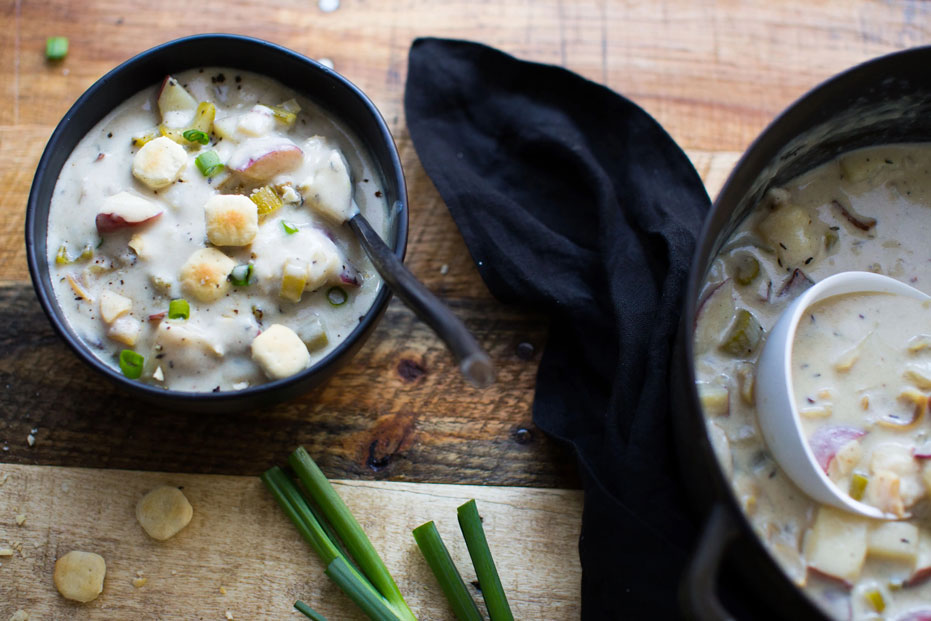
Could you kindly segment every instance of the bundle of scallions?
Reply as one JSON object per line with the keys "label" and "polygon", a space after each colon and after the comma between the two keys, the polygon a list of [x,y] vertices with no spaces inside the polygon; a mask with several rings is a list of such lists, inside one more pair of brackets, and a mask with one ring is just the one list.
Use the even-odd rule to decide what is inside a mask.
{"label": "bundle of scallions", "polygon": [[[368,617],[375,621],[412,621],[416,619],[382,560],[357,521],[316,464],[304,448],[300,447],[288,459],[291,470],[303,487],[281,468],[276,466],[265,472],[261,478],[283,510],[326,567],[325,572]],[[476,573],[491,621],[514,621],[488,546],[474,499],[459,507],[458,518]],[[432,521],[413,530],[414,537],[458,620],[481,621],[481,616]],[[293,606],[313,621],[325,621],[324,617],[299,600]]]}

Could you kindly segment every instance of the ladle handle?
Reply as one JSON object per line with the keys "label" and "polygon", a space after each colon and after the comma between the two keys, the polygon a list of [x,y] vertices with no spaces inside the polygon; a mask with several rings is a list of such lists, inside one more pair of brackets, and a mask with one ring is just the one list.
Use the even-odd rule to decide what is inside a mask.
{"label": "ladle handle", "polygon": [[474,385],[481,388],[491,385],[495,380],[494,366],[490,358],[459,318],[414,276],[374,230],[361,213],[357,213],[348,222],[378,272],[395,294],[440,336],[456,359],[465,378]]}

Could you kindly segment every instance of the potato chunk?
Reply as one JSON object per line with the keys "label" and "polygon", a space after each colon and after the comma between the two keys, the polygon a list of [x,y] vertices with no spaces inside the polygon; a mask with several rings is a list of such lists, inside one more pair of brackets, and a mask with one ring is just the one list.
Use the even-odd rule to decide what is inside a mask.
{"label": "potato chunk", "polygon": [[132,172],[135,177],[150,188],[156,190],[169,186],[177,180],[181,172],[187,163],[187,153],[183,147],[170,139],[163,136],[146,143],[133,157]]}
{"label": "potato chunk", "polygon": [[169,539],[189,524],[193,515],[193,508],[184,494],[178,488],[169,486],[161,486],[149,491],[136,505],[136,518],[148,535],[155,539],[162,541]]}
{"label": "potato chunk", "polygon": [[760,232],[775,249],[782,267],[788,270],[800,267],[818,259],[824,247],[824,236],[828,228],[824,223],[814,217],[807,209],[794,205],[789,204],[779,207],[764,219],[759,225]]}
{"label": "potato chunk", "polygon": [[868,539],[868,553],[873,556],[904,561],[914,564],[917,560],[919,539],[919,532],[917,526],[908,522],[885,522],[879,524],[870,531]]}
{"label": "potato chunk", "polygon": [[103,557],[95,553],[79,551],[70,551],[56,561],[53,576],[54,584],[61,595],[67,599],[85,603],[94,600],[102,592],[106,569],[106,564]]}
{"label": "potato chunk", "polygon": [[204,204],[207,238],[213,244],[219,246],[244,246],[250,244],[254,239],[258,231],[258,212],[255,203],[247,197],[242,195],[214,195]]}
{"label": "potato chunk", "polygon": [[108,290],[103,290],[100,295],[99,302],[101,317],[107,324],[113,323],[117,318],[130,312],[132,308],[132,300],[129,298],[115,292]]}
{"label": "potato chunk", "polygon": [[252,357],[262,369],[265,374],[272,380],[285,378],[300,372],[310,364],[310,356],[305,344],[293,330],[281,324],[274,324],[264,331],[253,340],[251,348]]}
{"label": "potato chunk", "polygon": [[729,412],[729,392],[728,388],[717,383],[703,382],[697,382],[696,386],[699,396],[700,402],[705,413],[709,416],[726,416]]}
{"label": "potato chunk", "polygon": [[867,520],[856,517],[843,511],[826,506],[820,506],[815,521],[805,540],[805,554],[809,567],[827,575],[852,583],[857,579],[865,560],[867,551],[867,534],[868,524]]}
{"label": "potato chunk", "polygon": [[336,223],[342,223],[350,217],[352,210],[352,189],[349,171],[344,158],[338,149],[332,149],[322,157],[318,167],[314,170],[312,174],[299,185],[307,204],[322,216]]}
{"label": "potato chunk", "polygon": [[217,300],[227,293],[230,287],[228,276],[235,266],[235,261],[227,256],[222,252],[214,248],[204,248],[194,252],[188,259],[182,267],[180,276],[182,291],[201,302],[212,302]]}
{"label": "potato chunk", "polygon": [[137,319],[128,315],[122,315],[113,322],[107,332],[108,337],[118,342],[131,346],[135,345],[142,330],[142,323]]}

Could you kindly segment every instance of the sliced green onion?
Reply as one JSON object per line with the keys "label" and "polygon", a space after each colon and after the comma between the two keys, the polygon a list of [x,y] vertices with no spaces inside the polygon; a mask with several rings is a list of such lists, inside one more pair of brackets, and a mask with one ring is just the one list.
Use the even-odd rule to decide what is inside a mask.
{"label": "sliced green onion", "polygon": [[205,145],[209,144],[209,136],[204,132],[197,129],[190,129],[183,132],[184,139],[190,142]]}
{"label": "sliced green onion", "polygon": [[480,587],[491,621],[513,621],[513,615],[511,611],[489,548],[480,517],[474,499],[460,506],[457,511],[458,519],[479,583]]}
{"label": "sliced green onion", "polygon": [[348,296],[345,290],[338,286],[333,286],[327,291],[326,296],[330,304],[334,306],[340,306],[346,303]]}
{"label": "sliced green onion", "polygon": [[196,166],[205,177],[209,177],[213,176],[222,170],[224,167],[216,151],[212,151],[212,150],[199,154],[195,160]]}
{"label": "sliced green onion", "polygon": [[48,37],[46,43],[46,58],[49,60],[59,60],[64,59],[67,54],[69,41],[67,37]]}
{"label": "sliced green onion", "polygon": [[188,319],[190,315],[190,307],[188,302],[184,299],[174,299],[169,302],[168,317],[170,319]]}
{"label": "sliced green onion", "polygon": [[[358,570],[352,566],[318,519],[296,485],[278,466],[265,471],[260,477],[282,509],[328,569],[327,576],[335,561],[342,561],[337,570],[338,577],[329,576],[355,601],[353,593],[365,592],[370,597],[381,599],[379,594]],[[392,615],[388,621],[398,621],[397,615]]]}
{"label": "sliced green onion", "polygon": [[236,286],[247,286],[252,283],[253,263],[241,264],[234,267],[229,276],[229,280]]}
{"label": "sliced green onion", "polygon": [[447,600],[457,619],[461,621],[481,621],[482,617],[436,528],[434,522],[430,521],[413,530],[413,535],[416,542],[438,582]]}
{"label": "sliced green onion", "polygon": [[261,475],[261,479],[286,514],[295,525],[302,536],[314,550],[324,564],[329,565],[340,553],[336,547],[326,534],[320,523],[311,511],[307,503],[296,486],[279,467],[275,466]]}
{"label": "sliced green onion", "polygon": [[120,352],[119,360],[120,369],[124,376],[130,379],[138,379],[142,373],[144,362],[144,357],[140,354],[132,350],[125,349]]}
{"label": "sliced green onion", "polygon": [[368,582],[356,580],[354,572],[345,559],[337,556],[329,565],[325,571],[326,575],[333,580],[360,609],[373,621],[398,621],[399,618],[381,595]]}
{"label": "sliced green onion", "polygon": [[[390,604],[396,616],[402,620],[415,621],[416,618],[408,606],[382,560],[359,524],[322,472],[303,447],[299,447],[289,458],[289,463],[324,516],[328,520],[364,573],[374,586]],[[328,576],[332,567],[331,564],[328,568]]]}
{"label": "sliced green onion", "polygon": [[284,220],[282,220],[281,223],[282,227],[287,234],[293,234],[298,232],[299,228],[295,225]]}
{"label": "sliced green onion", "polygon": [[294,603],[294,608],[309,618],[313,621],[327,621],[325,617],[315,611],[302,601],[299,600]]}

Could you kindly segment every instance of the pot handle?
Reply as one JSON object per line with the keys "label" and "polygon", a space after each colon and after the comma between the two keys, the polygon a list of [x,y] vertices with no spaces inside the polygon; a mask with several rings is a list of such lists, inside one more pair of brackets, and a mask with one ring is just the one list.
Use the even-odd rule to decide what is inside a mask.
{"label": "pot handle", "polygon": [[723,555],[728,546],[737,539],[738,531],[736,525],[729,513],[721,503],[715,503],[705,522],[697,547],[690,561],[680,586],[679,599],[686,617],[698,621],[733,621],[734,617],[722,605],[717,595],[717,581]]}

